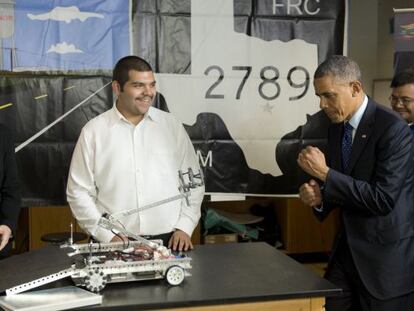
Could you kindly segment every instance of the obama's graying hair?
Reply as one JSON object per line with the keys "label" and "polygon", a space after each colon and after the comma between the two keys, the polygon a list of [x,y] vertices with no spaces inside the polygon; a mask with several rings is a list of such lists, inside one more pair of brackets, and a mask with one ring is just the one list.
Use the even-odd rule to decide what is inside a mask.
{"label": "obama's graying hair", "polygon": [[351,59],[345,56],[339,55],[335,55],[330,57],[319,65],[314,75],[314,79],[321,78],[327,76],[331,76],[335,80],[346,82],[358,81],[362,82],[361,79],[362,78],[361,71],[357,63]]}

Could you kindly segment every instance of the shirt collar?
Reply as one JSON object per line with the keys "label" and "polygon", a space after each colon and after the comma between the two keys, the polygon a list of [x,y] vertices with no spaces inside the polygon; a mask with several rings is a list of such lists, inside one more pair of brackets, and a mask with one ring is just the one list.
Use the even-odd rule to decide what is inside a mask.
{"label": "shirt collar", "polygon": [[[127,122],[129,125],[130,123],[119,111],[116,106],[116,102],[114,102],[110,115],[110,125],[112,126],[118,122],[120,121],[123,122]],[[147,119],[155,122],[159,121],[159,116],[158,112],[156,108],[150,107],[146,114],[144,115],[144,119]]]}
{"label": "shirt collar", "polygon": [[358,109],[354,114],[349,121],[349,124],[354,128],[352,129],[357,129],[360,122],[367,107],[368,101],[368,97],[365,95],[363,102]]}
{"label": "shirt collar", "polygon": [[160,110],[151,106],[147,112],[145,116],[146,117],[151,120],[157,122],[161,121],[160,120]]}

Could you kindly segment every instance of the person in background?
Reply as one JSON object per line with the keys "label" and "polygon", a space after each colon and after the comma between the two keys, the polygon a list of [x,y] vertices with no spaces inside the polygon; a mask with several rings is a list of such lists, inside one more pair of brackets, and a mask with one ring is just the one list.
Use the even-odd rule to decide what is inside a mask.
{"label": "person in background", "polygon": [[398,113],[407,122],[410,127],[412,133],[414,136],[414,69],[412,68],[400,72],[395,75],[391,83],[392,93],[390,97],[390,101],[392,109]]}
{"label": "person in background", "polygon": [[315,92],[320,101],[320,106],[332,122],[328,132],[328,141],[326,155],[311,145],[302,150],[298,157],[298,165],[313,178],[299,188],[301,200],[307,205],[312,207],[316,216],[322,221],[333,209],[340,208],[342,225],[333,248],[325,277],[344,290],[341,296],[326,298],[326,311],[356,310],[387,311],[395,310],[402,311],[414,310],[414,161],[414,141],[406,123],[388,108],[378,104],[366,96],[363,90],[359,66],[352,60],[344,56],[334,56],[321,63],[314,74],[314,84]]}
{"label": "person in background", "polygon": [[16,231],[17,227],[18,218],[20,210],[20,195],[14,148],[12,137],[10,131],[2,125],[0,125],[0,259],[7,257],[12,245],[11,241]]}
{"label": "person in background", "polygon": [[[114,69],[112,87],[117,98],[113,108],[89,121],[82,130],[74,151],[69,172],[67,191],[67,199],[73,213],[80,225],[96,239],[102,242],[118,241],[126,238],[98,226],[98,221],[104,213],[112,214],[141,207],[179,194],[178,170],[185,172],[190,168],[196,173],[200,170],[197,157],[192,144],[182,124],[175,119],[171,114],[152,107],[156,92],[156,81],[151,66],[144,60],[135,56],[128,56],[119,60]],[[190,237],[200,218],[204,187],[192,188],[188,206],[184,199],[171,202],[155,207],[141,210],[137,213],[119,218],[120,222],[128,231],[149,239],[161,239],[174,250],[187,250],[193,248]]]}

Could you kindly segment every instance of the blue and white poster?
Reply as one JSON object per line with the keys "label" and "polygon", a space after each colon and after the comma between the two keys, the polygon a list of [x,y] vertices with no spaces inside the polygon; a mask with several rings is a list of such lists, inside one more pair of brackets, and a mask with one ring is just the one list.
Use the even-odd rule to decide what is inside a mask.
{"label": "blue and white poster", "polygon": [[8,8],[9,16],[15,16],[8,21],[13,23],[13,29],[8,35],[2,38],[2,62],[0,66],[3,70],[24,71],[55,71],[111,70],[114,64],[120,57],[130,54],[129,0],[104,1],[98,0],[83,1],[63,0],[59,1],[39,0],[20,0],[12,1],[2,1],[2,5]]}

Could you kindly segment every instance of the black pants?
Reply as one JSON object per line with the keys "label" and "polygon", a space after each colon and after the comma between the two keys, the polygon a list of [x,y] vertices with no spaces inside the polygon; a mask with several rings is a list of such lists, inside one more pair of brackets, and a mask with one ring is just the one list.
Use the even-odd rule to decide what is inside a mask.
{"label": "black pants", "polygon": [[156,235],[147,235],[141,236],[144,238],[148,240],[161,240],[163,241],[163,245],[167,247],[170,239],[173,233],[174,232],[170,232],[168,233]]}
{"label": "black pants", "polygon": [[339,243],[338,248],[328,268],[325,278],[344,290],[342,296],[328,297],[326,301],[325,311],[329,311],[414,311],[414,293],[409,294],[385,300],[380,300],[372,296],[368,291],[362,281],[355,265],[346,239],[342,238]]}
{"label": "black pants", "polygon": [[0,252],[0,260],[3,259],[4,259],[10,255],[11,250],[12,246],[12,242],[8,242],[10,243],[6,244],[5,248],[3,248]]}

